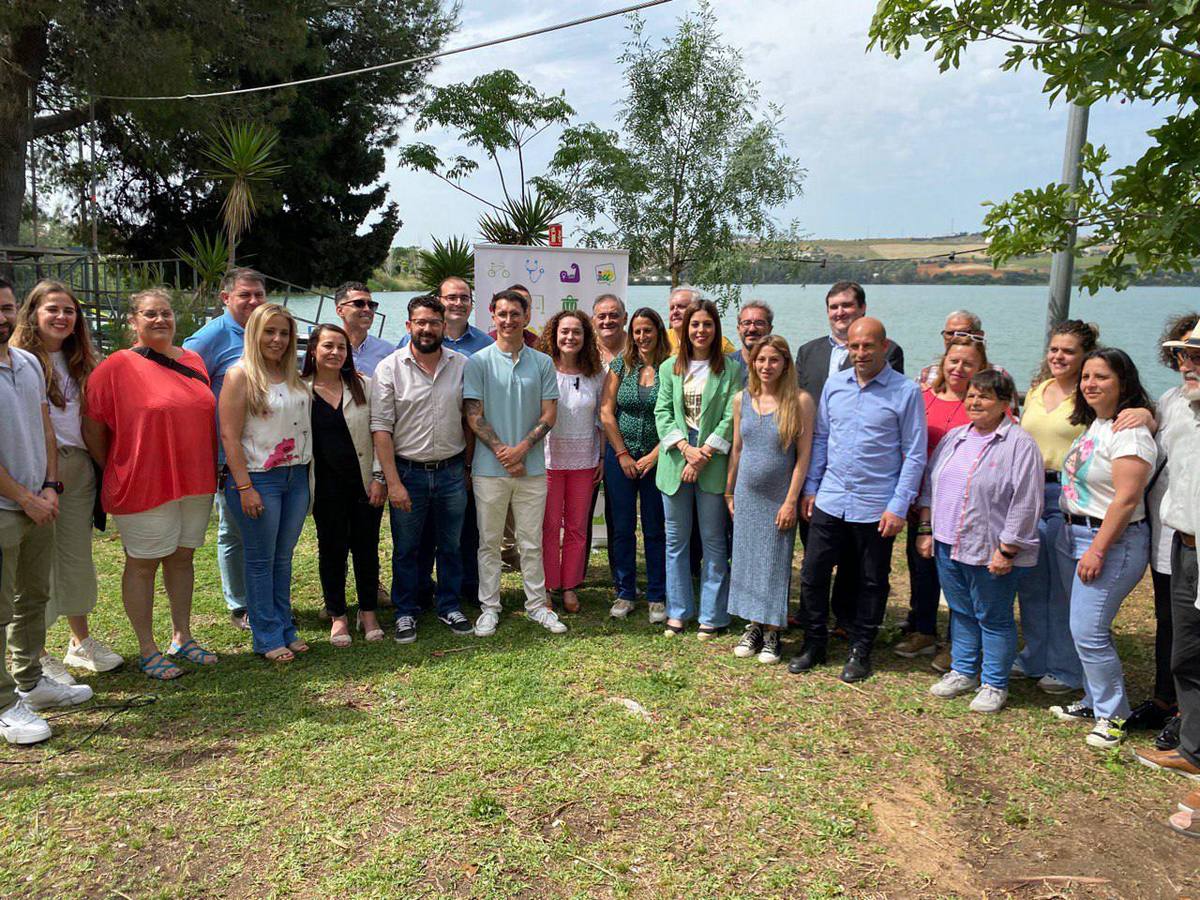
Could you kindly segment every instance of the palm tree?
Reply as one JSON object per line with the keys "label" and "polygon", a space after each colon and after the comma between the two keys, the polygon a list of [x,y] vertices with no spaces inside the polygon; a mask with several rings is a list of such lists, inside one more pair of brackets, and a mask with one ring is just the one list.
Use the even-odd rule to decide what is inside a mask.
{"label": "palm tree", "polygon": [[286,167],[276,163],[273,152],[279,136],[275,129],[253,122],[237,122],[223,121],[217,124],[215,131],[207,136],[201,151],[211,165],[205,176],[228,186],[221,210],[228,248],[228,268],[234,267],[237,241],[249,228],[256,209],[255,190],[269,184],[271,179],[283,172]]}

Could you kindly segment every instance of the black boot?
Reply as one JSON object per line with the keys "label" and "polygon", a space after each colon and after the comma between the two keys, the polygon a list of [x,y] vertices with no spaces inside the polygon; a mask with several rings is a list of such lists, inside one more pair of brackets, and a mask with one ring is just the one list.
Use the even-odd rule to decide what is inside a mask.
{"label": "black boot", "polygon": [[788,666],[788,671],[793,674],[800,674],[826,662],[827,648],[826,642],[806,639],[803,643],[799,654],[791,659]]}
{"label": "black boot", "polygon": [[1155,744],[1158,749],[1164,751],[1177,749],[1180,743],[1180,737],[1181,717],[1177,715],[1166,724],[1155,740]]}
{"label": "black boot", "polygon": [[872,674],[870,649],[852,648],[846,663],[840,675],[842,682],[852,683],[864,680]]}

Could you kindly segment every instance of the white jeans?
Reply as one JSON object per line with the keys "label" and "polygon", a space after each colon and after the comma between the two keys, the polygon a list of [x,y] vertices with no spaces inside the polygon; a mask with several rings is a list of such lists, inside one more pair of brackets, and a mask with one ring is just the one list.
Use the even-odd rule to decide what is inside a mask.
{"label": "white jeans", "polygon": [[479,603],[483,610],[500,611],[501,546],[507,514],[511,504],[526,599],[526,609],[531,610],[546,606],[547,598],[542,552],[542,531],[547,491],[546,476],[542,474],[519,477],[472,476],[476,507],[479,541],[478,558],[479,580]]}

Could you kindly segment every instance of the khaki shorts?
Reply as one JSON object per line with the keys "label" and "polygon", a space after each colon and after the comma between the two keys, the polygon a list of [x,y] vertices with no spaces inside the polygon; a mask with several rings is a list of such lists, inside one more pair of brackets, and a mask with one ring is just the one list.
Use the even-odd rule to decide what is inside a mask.
{"label": "khaki shorts", "polygon": [[213,503],[213,494],[187,496],[137,514],[113,515],[127,556],[137,559],[160,559],[171,555],[179,548],[195,549],[203,545]]}

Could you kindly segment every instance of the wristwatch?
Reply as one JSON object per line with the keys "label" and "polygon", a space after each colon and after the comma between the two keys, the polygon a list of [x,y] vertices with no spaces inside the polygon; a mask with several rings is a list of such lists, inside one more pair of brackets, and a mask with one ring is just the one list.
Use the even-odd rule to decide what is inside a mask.
{"label": "wristwatch", "polygon": [[42,489],[50,488],[56,491],[57,494],[61,496],[66,491],[62,481],[44,481],[42,485]]}
{"label": "wristwatch", "polygon": [[998,547],[998,552],[1006,559],[1011,561],[1016,558],[1017,554],[1016,552],[1009,552],[1002,548],[1004,547]]}

